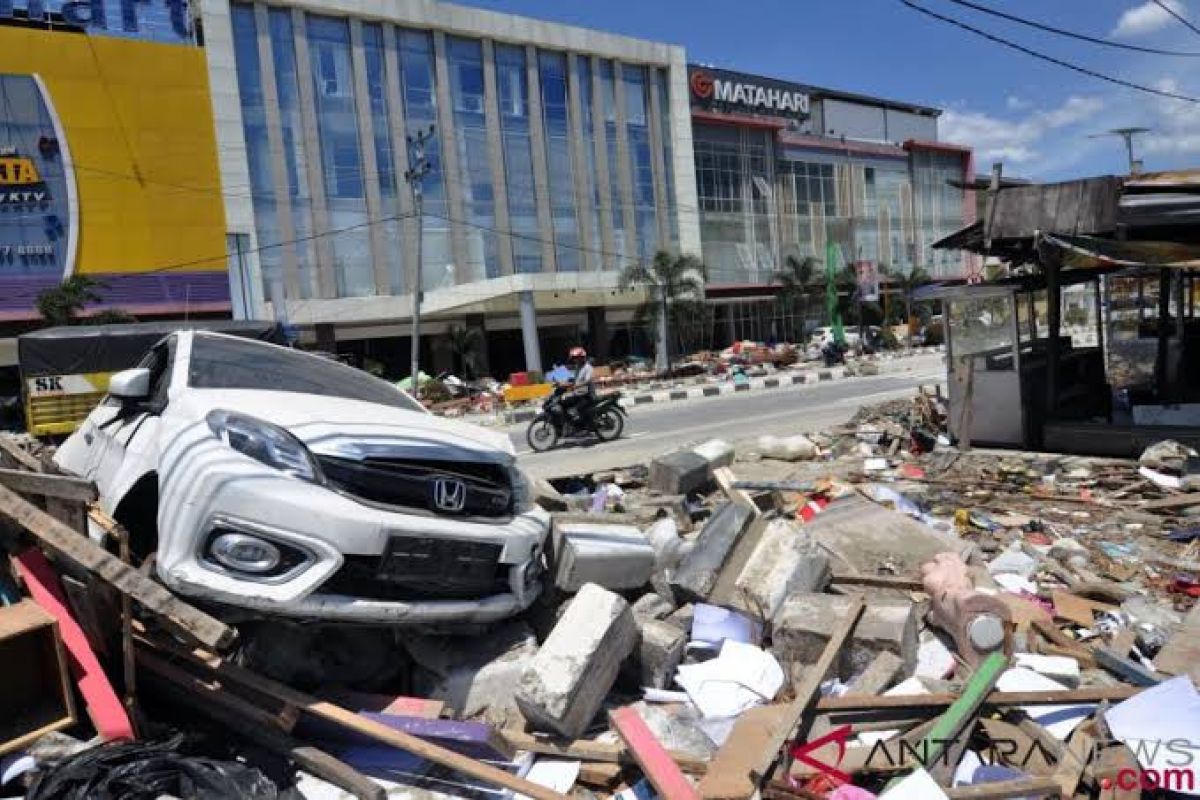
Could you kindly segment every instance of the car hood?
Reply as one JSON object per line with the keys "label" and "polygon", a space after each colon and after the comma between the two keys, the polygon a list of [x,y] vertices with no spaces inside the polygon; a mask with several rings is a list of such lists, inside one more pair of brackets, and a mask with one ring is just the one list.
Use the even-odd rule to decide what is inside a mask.
{"label": "car hood", "polygon": [[294,434],[314,453],[351,458],[364,458],[368,456],[473,460],[510,463],[515,460],[515,451],[508,436],[482,427],[421,412],[343,398],[296,393],[248,390],[189,390],[183,404],[189,407],[189,416],[203,417],[211,410],[222,409],[241,413],[276,424]]}

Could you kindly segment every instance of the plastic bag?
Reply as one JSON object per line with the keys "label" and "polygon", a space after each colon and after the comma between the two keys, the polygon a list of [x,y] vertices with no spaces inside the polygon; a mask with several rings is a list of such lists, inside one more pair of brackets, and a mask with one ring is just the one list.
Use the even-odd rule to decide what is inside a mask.
{"label": "plastic bag", "polygon": [[169,738],[137,742],[106,743],[83,751],[37,777],[27,796],[28,800],[154,800],[165,795],[187,800],[277,800],[280,796],[276,785],[257,769],[237,762],[215,760],[185,755],[178,751],[185,738],[181,734]]}

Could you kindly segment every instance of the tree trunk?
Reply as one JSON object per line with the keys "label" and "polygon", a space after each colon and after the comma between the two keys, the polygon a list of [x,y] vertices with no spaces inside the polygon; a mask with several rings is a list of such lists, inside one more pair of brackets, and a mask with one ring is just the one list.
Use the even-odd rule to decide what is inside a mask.
{"label": "tree trunk", "polygon": [[906,289],[905,294],[906,334],[906,341],[908,349],[911,349],[913,345],[912,324],[912,293]]}
{"label": "tree trunk", "polygon": [[661,296],[661,307],[659,316],[657,336],[658,341],[656,370],[661,373],[667,373],[670,367],[669,338],[669,324],[668,315],[669,309],[667,289],[664,285],[660,288]]}

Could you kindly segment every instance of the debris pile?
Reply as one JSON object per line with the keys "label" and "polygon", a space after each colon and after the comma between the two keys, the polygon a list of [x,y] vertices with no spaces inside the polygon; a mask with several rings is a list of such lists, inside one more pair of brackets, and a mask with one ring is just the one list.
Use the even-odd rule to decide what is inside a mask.
{"label": "debris pile", "polygon": [[1127,797],[1197,789],[1193,757],[1200,755],[1200,554],[1200,493],[1191,492],[1196,454],[1174,443],[1158,443],[1137,462],[954,448],[941,398],[921,392],[915,399],[863,409],[848,425],[825,431],[774,431],[746,442],[707,441],[662,454],[648,464],[531,487],[553,520],[540,599],[520,616],[488,626],[380,630],[386,659],[362,637],[317,635],[360,675],[323,657],[281,679],[258,665],[247,626],[190,606],[121,559],[123,530],[89,503],[95,490],[7,440],[0,440],[0,523],[13,568],[0,570],[0,656],[10,665],[0,695],[0,796],[73,797],[381,797],[688,798],[912,798]]}

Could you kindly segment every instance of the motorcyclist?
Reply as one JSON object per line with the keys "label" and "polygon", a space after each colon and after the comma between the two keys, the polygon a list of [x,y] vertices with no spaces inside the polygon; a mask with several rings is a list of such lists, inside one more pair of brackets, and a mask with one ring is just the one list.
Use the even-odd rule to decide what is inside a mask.
{"label": "motorcyclist", "polygon": [[583,347],[575,346],[568,353],[568,365],[573,371],[573,375],[564,394],[561,402],[564,410],[572,419],[578,421],[594,399],[593,368]]}

